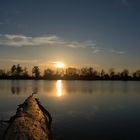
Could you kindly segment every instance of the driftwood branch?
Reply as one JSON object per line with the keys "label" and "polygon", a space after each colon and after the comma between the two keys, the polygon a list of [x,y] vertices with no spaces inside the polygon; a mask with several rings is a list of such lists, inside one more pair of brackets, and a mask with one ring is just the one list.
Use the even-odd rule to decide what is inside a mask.
{"label": "driftwood branch", "polygon": [[23,104],[18,105],[18,107],[15,115],[10,118],[10,120],[6,121],[2,121],[0,122],[8,123],[10,123],[9,124],[4,134],[4,140],[42,140],[52,140],[51,128],[52,118],[50,113],[40,104],[39,100],[33,97],[33,95],[27,98]]}

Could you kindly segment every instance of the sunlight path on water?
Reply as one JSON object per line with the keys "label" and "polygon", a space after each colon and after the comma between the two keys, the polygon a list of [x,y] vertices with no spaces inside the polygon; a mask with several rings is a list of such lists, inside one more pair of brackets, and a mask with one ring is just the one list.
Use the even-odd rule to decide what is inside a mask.
{"label": "sunlight path on water", "polygon": [[56,93],[57,97],[63,96],[62,95],[62,81],[61,80],[57,80],[56,83]]}

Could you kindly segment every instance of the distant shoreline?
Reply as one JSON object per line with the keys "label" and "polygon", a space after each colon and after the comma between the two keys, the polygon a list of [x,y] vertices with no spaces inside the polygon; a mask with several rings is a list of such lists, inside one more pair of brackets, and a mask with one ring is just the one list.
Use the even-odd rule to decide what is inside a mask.
{"label": "distant shoreline", "polygon": [[38,78],[39,79],[33,78],[26,78],[28,79],[22,78],[16,78],[18,79],[14,78],[16,79],[12,78],[2,78],[4,79],[0,79],[0,81],[7,80],[26,80],[24,81],[29,80],[42,80],[46,81],[44,80],[49,81],[59,80],[72,81],[140,81],[140,79],[132,79],[134,78],[130,79],[114,79],[116,80],[110,79],[63,79],[65,78],[59,79],[52,79]]}
{"label": "distant shoreline", "polygon": [[74,68],[69,68],[65,69],[61,68],[57,68],[56,70],[53,70],[49,68],[45,69],[43,74],[40,72],[40,68],[38,66],[34,66],[31,74],[28,73],[28,69],[26,68],[24,68],[18,64],[17,65],[13,65],[10,70],[6,71],[2,69],[0,69],[0,80],[82,80],[95,81],[99,80],[106,81],[140,81],[140,70],[136,70],[135,72],[131,73],[130,74],[129,70],[125,69],[123,71],[119,72],[114,72],[116,71],[112,68],[107,72],[103,69],[100,71],[98,71],[91,67],[84,67],[80,69]]}

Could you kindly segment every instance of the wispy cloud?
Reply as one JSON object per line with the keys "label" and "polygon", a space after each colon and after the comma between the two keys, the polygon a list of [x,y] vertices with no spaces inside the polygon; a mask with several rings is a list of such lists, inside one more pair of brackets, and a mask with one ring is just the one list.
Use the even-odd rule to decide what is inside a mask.
{"label": "wispy cloud", "polygon": [[39,60],[35,60],[27,59],[15,59],[11,58],[13,59],[1,59],[0,61],[3,62],[7,62],[20,63],[38,63]]}
{"label": "wispy cloud", "polygon": [[98,49],[94,49],[92,52],[94,53],[92,54],[96,54],[100,52],[102,50]]}
{"label": "wispy cloud", "polygon": [[114,49],[113,49],[108,50],[112,53],[113,53],[117,54],[122,55],[126,53],[123,51],[118,51]]}
{"label": "wispy cloud", "polygon": [[85,41],[81,42],[77,41],[68,41],[63,39],[59,37],[54,35],[48,36],[41,36],[35,37],[20,35],[16,35],[7,34],[3,35],[0,35],[0,45],[4,45],[16,47],[34,46],[57,46],[73,48],[80,48],[93,47],[96,45],[91,41]]}
{"label": "wispy cloud", "polygon": [[37,60],[33,60],[21,59],[10,59],[12,60],[8,60],[15,63],[37,63],[39,61]]}
{"label": "wispy cloud", "polygon": [[5,45],[17,47],[30,46],[46,45],[48,45],[48,44],[50,45],[58,43],[57,44],[63,43],[61,42],[59,38],[55,36],[39,37],[32,37],[21,35],[13,35],[7,34],[5,35],[0,35],[0,43],[1,45]]}
{"label": "wispy cloud", "polygon": [[0,45],[5,45],[15,47],[27,47],[41,46],[48,47],[46,46],[60,47],[75,48],[88,49],[86,48],[90,49],[93,54],[96,54],[102,52],[109,52],[119,54],[124,54],[124,52],[123,51],[119,51],[112,49],[105,48],[97,46],[92,40],[84,41],[69,41],[55,35],[47,36],[40,36],[34,37],[22,35],[6,34],[2,35],[1,33],[0,35]]}
{"label": "wispy cloud", "polygon": [[94,46],[96,47],[91,47],[92,51],[93,54],[97,54],[102,52],[105,53],[111,53],[121,55],[125,54],[125,52],[120,50],[116,50],[113,48],[110,49],[106,48],[98,47]]}

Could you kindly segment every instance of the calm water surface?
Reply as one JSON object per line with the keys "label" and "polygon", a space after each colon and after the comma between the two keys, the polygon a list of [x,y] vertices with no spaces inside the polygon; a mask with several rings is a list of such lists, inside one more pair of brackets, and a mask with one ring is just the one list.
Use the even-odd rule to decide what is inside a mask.
{"label": "calm water surface", "polygon": [[30,80],[24,81],[21,80],[17,81],[16,80],[10,81],[2,80],[0,83],[0,115],[1,119],[9,119],[10,116],[15,114],[16,109],[18,104],[22,103],[32,92],[37,92],[36,96],[41,102],[49,111],[53,117],[53,122],[52,127],[55,140],[81,140],[83,139],[88,140],[92,139],[97,140],[140,140],[140,82],[132,82],[110,81],[60,81],[62,80],[54,81],[44,81],[42,80],[38,81],[34,81]]}

